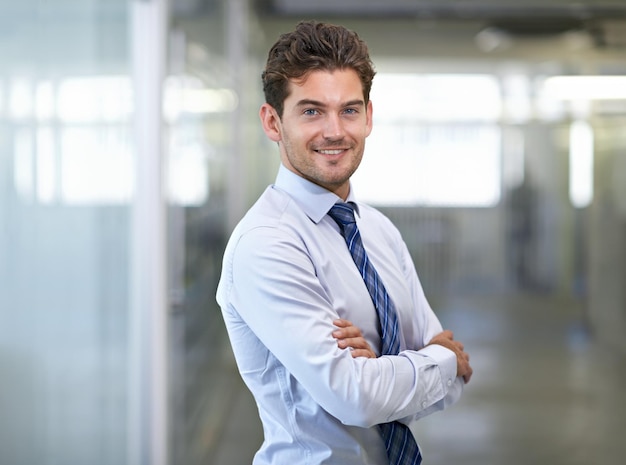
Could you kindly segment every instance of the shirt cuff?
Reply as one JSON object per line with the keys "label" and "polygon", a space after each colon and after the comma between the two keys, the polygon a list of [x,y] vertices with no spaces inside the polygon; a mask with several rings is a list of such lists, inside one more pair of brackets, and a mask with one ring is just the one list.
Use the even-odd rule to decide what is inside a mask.
{"label": "shirt cuff", "polygon": [[418,351],[422,355],[426,356],[436,362],[440,369],[442,382],[445,386],[447,391],[454,384],[457,373],[457,363],[456,354],[451,350],[437,344],[432,344]]}

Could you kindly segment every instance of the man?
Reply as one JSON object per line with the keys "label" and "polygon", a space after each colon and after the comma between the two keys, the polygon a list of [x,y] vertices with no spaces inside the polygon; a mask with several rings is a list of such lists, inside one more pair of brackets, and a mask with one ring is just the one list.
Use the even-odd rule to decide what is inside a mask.
{"label": "man", "polygon": [[[262,78],[266,100],[259,112],[265,134],[278,145],[281,163],[276,182],[266,190],[236,228],[225,251],[222,274],[217,294],[241,376],[254,395],[263,425],[265,439],[254,460],[254,465],[331,464],[343,465],[421,463],[421,454],[408,426],[420,418],[455,403],[473,372],[462,344],[454,340],[450,331],[444,331],[426,300],[406,246],[396,228],[377,210],[358,202],[350,187],[350,178],[363,158],[365,140],[372,130],[372,104],[368,98],[375,73],[365,43],[352,31],[331,24],[300,22],[292,33],[282,35],[270,51]],[[347,212],[350,219],[337,218]]]}

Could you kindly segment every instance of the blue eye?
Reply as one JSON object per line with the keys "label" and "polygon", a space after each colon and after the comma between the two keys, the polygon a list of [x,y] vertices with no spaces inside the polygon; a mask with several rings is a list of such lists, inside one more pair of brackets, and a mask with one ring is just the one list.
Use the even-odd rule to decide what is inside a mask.
{"label": "blue eye", "polygon": [[318,114],[318,111],[315,109],[307,109],[302,112],[306,115],[314,115]]}

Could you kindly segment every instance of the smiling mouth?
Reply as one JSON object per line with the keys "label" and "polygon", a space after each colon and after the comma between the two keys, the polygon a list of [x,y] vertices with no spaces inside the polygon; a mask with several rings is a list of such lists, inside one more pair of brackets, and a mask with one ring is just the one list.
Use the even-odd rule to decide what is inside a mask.
{"label": "smiling mouth", "polygon": [[337,155],[343,152],[346,149],[327,149],[325,150],[317,150],[317,152],[326,155]]}

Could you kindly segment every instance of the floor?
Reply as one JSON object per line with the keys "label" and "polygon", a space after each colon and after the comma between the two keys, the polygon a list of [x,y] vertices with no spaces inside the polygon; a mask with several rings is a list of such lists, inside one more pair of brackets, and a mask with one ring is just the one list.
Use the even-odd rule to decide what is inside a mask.
{"label": "floor", "polygon": [[[445,327],[452,329],[471,355],[474,375],[460,402],[448,410],[422,420],[418,429],[418,441],[424,453],[424,465],[447,465],[457,463],[467,465],[591,465],[626,463],[626,404],[623,400],[626,389],[626,357],[595,343],[584,323],[584,307],[572,300],[540,295],[477,296],[433,299],[432,303]],[[207,463],[237,465],[250,464],[255,451],[263,438],[254,402],[238,376],[227,345],[222,358],[222,427],[213,437],[212,456]]]}

